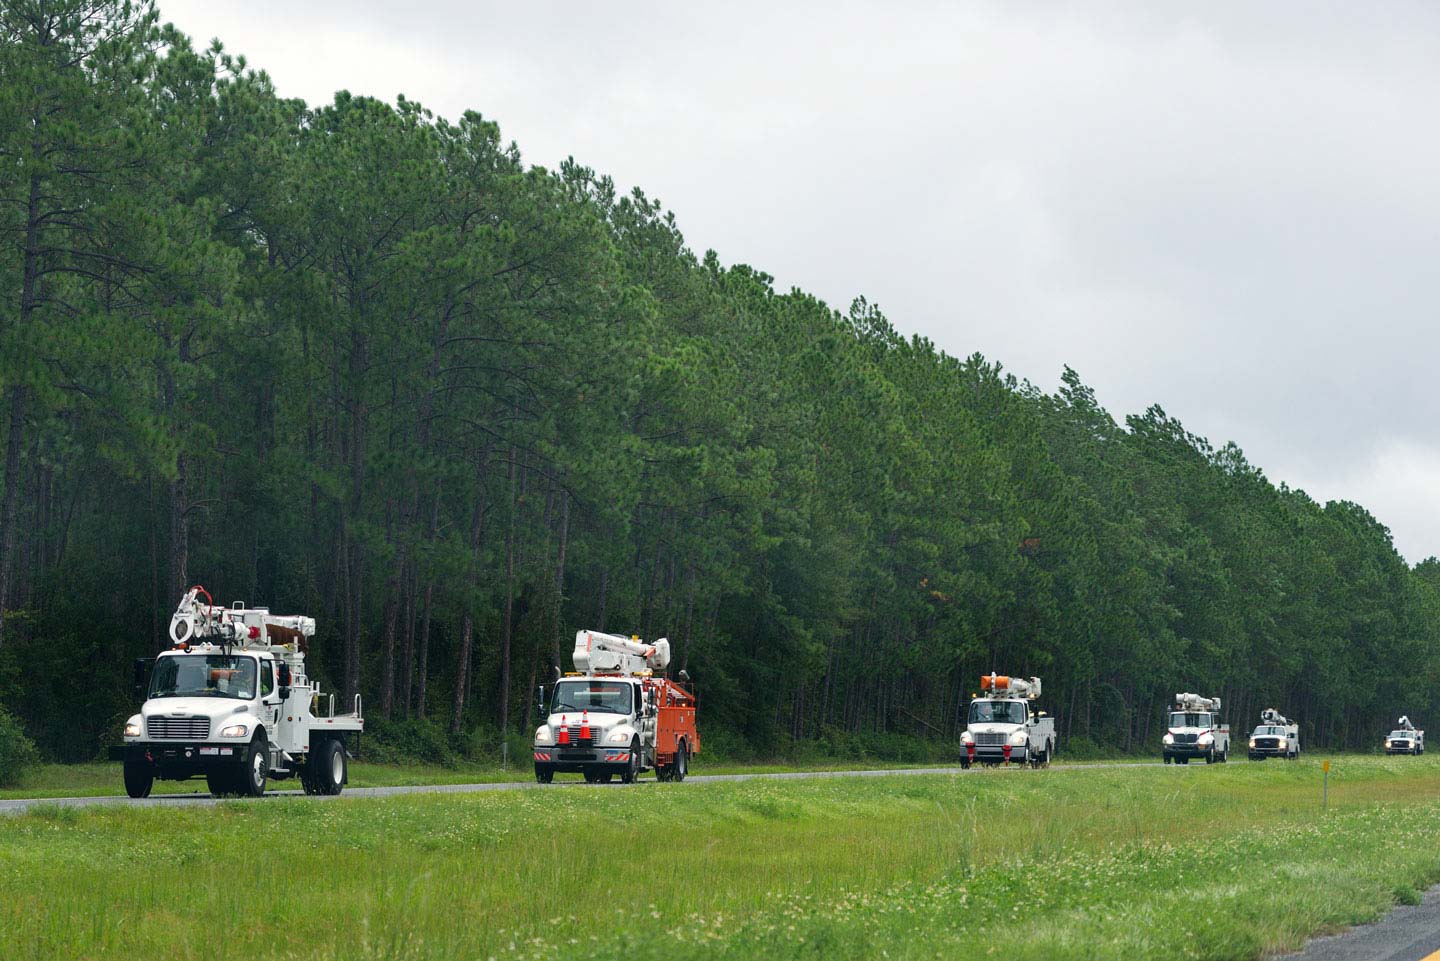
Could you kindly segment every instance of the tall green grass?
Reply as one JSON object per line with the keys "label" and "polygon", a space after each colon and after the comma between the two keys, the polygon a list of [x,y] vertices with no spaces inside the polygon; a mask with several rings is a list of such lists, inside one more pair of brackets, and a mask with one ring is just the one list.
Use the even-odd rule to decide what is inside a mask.
{"label": "tall green grass", "polygon": [[513,793],[373,799],[235,801],[204,809],[44,810],[0,822],[0,926],[9,957],[402,959],[497,958],[928,958],[982,955],[998,945],[1009,958],[1246,958],[1297,944],[1309,933],[1367,919],[1440,879],[1440,760],[1353,758],[1331,771],[1330,812],[1321,815],[1319,763],[985,771],[965,775],[541,789]]}

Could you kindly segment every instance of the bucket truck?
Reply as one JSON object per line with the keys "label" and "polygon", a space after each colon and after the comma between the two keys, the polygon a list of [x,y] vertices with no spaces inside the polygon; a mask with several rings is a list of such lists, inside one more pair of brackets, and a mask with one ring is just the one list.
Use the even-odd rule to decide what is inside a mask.
{"label": "bucket truck", "polygon": [[1193,758],[1204,758],[1207,763],[1225,763],[1228,759],[1230,727],[1220,720],[1221,698],[1208,698],[1189,693],[1180,693],[1175,696],[1174,706],[1168,717],[1167,731],[1163,738],[1163,758],[1165,763],[1187,764]]}
{"label": "bucket truck", "polygon": [[1407,716],[1400,716],[1396,729],[1391,731],[1385,740],[1385,751],[1386,755],[1399,754],[1420,755],[1424,753],[1424,731],[1416,728]]}
{"label": "bucket truck", "polygon": [[1042,691],[1039,677],[1023,678],[992,674],[981,677],[981,695],[971,700],[967,717],[967,729],[961,735],[962,767],[968,768],[974,763],[995,764],[1026,761],[1033,766],[1047,765],[1055,752],[1056,738],[1054,719],[1034,706]]}
{"label": "bucket truck", "polygon": [[364,723],[358,694],[351,713],[336,714],[334,695],[323,696],[318,682],[307,676],[304,656],[316,624],[311,617],[273,614],[266,608],[216,607],[205,588],[197,586],[185,593],[168,628],[172,647],[156,656],[146,684],[145,660],[135,662],[136,694],[145,698],[140,710],[125,723],[122,745],[110,749],[111,759],[124,761],[124,784],[130,798],[148,797],[155,779],[184,780],[203,775],[212,794],[260,796],[270,780],[298,778],[307,794],[338,795],[348,779],[347,746],[357,745]]}
{"label": "bucket truck", "polygon": [[1293,760],[1298,759],[1300,752],[1300,742],[1297,724],[1290,721],[1273,708],[1268,708],[1262,711],[1261,722],[1253,731],[1248,743],[1248,755],[1250,760],[1263,760],[1269,757],[1279,757]]}
{"label": "bucket truck", "polygon": [[[589,783],[609,783],[617,774],[623,783],[633,783],[643,771],[653,769],[660,781],[683,781],[691,758],[700,753],[695,694],[665,676],[671,659],[668,639],[647,643],[635,638],[581,629],[577,632],[572,657],[576,671],[558,678],[548,696],[543,685],[539,692],[540,713],[545,719],[535,732],[533,749],[536,781],[549,784],[557,773],[581,773]],[[688,675],[682,671],[679,680],[688,682]]]}

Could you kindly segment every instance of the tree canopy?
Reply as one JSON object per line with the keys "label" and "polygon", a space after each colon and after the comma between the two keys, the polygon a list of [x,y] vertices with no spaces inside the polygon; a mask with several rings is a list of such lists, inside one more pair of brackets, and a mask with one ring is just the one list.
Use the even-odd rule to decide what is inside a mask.
{"label": "tree canopy", "polygon": [[977,354],[959,359],[902,332],[863,298],[842,312],[753,268],[694,253],[661,203],[571,160],[555,171],[527,165],[494,122],[475,112],[449,121],[402,97],[393,104],[342,92],[320,107],[279,96],[268,78],[216,44],[199,50],[143,1],[13,0],[0,11],[0,444],[0,697],[52,757],[90,757],[130,710],[129,659],[155,651],[183,587],[198,580],[220,597],[316,616],[313,672],[384,719],[424,718],[458,735],[475,728],[521,732],[576,627],[667,637],[703,692],[704,723],[768,752],[825,736],[953,738],[980,672],[1039,673],[1063,737],[1153,751],[1168,697],[1180,689],[1224,696],[1237,726],[1276,705],[1320,745],[1371,746],[1399,712],[1422,720],[1439,706],[1440,562],[1404,563],[1384,526],[1362,508],[1274,484],[1232,444],[1216,448],[1158,406],[1117,423],[1073,369],[1052,395]]}

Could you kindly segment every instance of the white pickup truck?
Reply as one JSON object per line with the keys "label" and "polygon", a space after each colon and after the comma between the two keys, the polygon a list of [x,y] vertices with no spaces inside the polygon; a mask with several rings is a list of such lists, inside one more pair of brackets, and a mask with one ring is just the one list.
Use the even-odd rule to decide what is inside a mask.
{"label": "white pickup truck", "polygon": [[1390,755],[1397,754],[1420,755],[1424,753],[1424,731],[1415,728],[1407,716],[1401,716],[1396,728],[1385,738],[1385,754]]}
{"label": "white pickup truck", "polygon": [[1167,733],[1162,737],[1164,763],[1187,764],[1193,758],[1202,758],[1208,763],[1223,763],[1228,760],[1230,733],[1229,725],[1220,720],[1221,698],[1204,698],[1197,694],[1181,693],[1176,695],[1174,707],[1168,717]]}
{"label": "white pickup truck", "polygon": [[990,692],[972,700],[967,717],[967,730],[961,734],[962,751],[961,766],[968,769],[973,763],[992,764],[1027,762],[1033,766],[1047,765],[1055,753],[1056,739],[1054,719],[1036,709],[1033,702],[1041,695],[1041,681],[1037,676],[1026,679],[991,674],[981,678],[981,692]]}
{"label": "white pickup truck", "polygon": [[1250,760],[1263,760],[1270,757],[1276,757],[1294,760],[1300,757],[1300,740],[1298,724],[1292,722],[1272,708],[1262,711],[1261,723],[1253,731],[1248,742],[1248,756]]}

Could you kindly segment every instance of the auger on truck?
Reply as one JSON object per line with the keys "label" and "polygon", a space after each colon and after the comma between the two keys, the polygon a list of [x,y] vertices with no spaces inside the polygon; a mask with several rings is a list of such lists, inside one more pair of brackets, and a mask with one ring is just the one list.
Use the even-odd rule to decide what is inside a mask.
{"label": "auger on truck", "polygon": [[1229,725],[1220,720],[1221,698],[1206,698],[1192,693],[1180,693],[1175,696],[1174,706],[1168,717],[1167,733],[1162,737],[1164,763],[1187,764],[1193,758],[1204,758],[1207,764],[1227,762],[1230,734]]}
{"label": "auger on truck", "polygon": [[1293,760],[1298,759],[1300,752],[1300,742],[1298,726],[1271,707],[1262,711],[1261,722],[1253,731],[1248,741],[1248,756],[1250,760],[1263,760],[1269,757],[1279,757]]}
{"label": "auger on truck", "polygon": [[[670,663],[669,642],[663,638],[651,644],[630,637],[583,630],[577,632],[572,657],[576,671],[556,680],[547,703],[545,687],[539,690],[540,712],[547,720],[535,730],[534,747],[535,780],[549,784],[557,773],[581,773],[589,783],[609,783],[617,774],[623,783],[633,783],[643,771],[653,769],[660,781],[683,781],[691,758],[700,753],[695,695],[664,675]],[[680,680],[689,681],[682,670]]]}
{"label": "auger on truck", "polygon": [[146,696],[140,712],[126,721],[123,746],[111,748],[110,758],[123,761],[126,793],[135,798],[149,796],[155,779],[182,780],[203,775],[212,794],[262,795],[270,779],[298,778],[307,794],[338,795],[348,779],[347,745],[357,742],[364,725],[358,694],[351,714],[335,714],[333,694],[323,701],[319,684],[306,675],[305,652],[316,625],[311,617],[273,614],[266,608],[216,607],[204,587],[194,587],[185,595],[171,620],[169,635],[174,646],[157,656],[146,688],[143,660],[136,662],[136,690]]}
{"label": "auger on truck", "polygon": [[1401,716],[1397,723],[1397,727],[1385,739],[1385,751],[1386,755],[1399,754],[1420,755],[1424,753],[1424,731],[1416,728],[1407,716]]}
{"label": "auger on truck", "polygon": [[982,696],[973,699],[969,707],[966,731],[961,734],[962,751],[961,764],[966,769],[976,762],[988,764],[1027,762],[1034,766],[1047,765],[1055,752],[1056,740],[1054,720],[1033,705],[1042,691],[1039,677],[1024,678],[1004,676],[993,673],[981,677]]}

